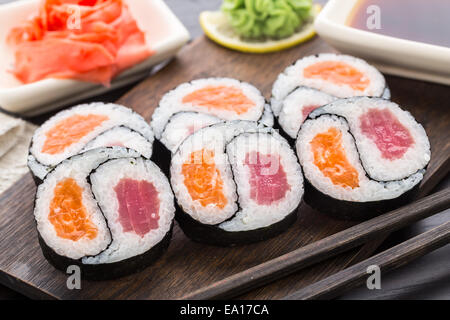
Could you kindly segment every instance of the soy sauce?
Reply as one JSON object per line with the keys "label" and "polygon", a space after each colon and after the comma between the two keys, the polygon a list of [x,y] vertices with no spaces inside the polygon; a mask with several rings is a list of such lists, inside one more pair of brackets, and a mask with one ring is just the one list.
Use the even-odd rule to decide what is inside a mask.
{"label": "soy sauce", "polygon": [[[347,25],[355,28],[398,38],[446,47],[450,47],[450,0],[359,0],[355,6],[347,21]],[[379,25],[380,29],[373,28],[377,26],[373,23],[377,10],[379,13]],[[371,5],[377,5],[370,10]],[[367,22],[371,18],[368,26]],[[367,13],[368,7],[370,13]]]}

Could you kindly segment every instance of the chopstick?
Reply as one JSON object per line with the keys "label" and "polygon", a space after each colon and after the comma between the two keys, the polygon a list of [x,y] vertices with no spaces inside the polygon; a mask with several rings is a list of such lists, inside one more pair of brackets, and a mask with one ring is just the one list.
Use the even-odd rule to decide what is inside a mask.
{"label": "chopstick", "polygon": [[450,243],[450,221],[449,221],[433,229],[423,233],[383,252],[319,281],[297,291],[283,298],[283,300],[299,300],[322,299],[331,299],[340,295],[348,290],[360,285],[371,275],[366,272],[368,267],[374,265],[378,266],[382,275],[432,251]]}
{"label": "chopstick", "polygon": [[352,227],[283,255],[214,283],[181,298],[197,300],[210,299],[227,299],[235,297],[248,291],[267,284],[314,264],[356,247],[376,237],[390,233],[412,223],[442,211],[450,207],[450,187],[441,191],[416,201],[403,207],[361,223]]}

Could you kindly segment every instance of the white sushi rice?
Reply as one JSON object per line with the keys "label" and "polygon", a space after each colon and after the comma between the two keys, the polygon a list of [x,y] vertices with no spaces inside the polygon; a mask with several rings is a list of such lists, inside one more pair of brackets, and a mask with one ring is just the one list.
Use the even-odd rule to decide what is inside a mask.
{"label": "white sushi rice", "polygon": [[43,180],[48,173],[54,169],[54,166],[47,166],[40,163],[39,163],[33,155],[29,154],[27,160],[27,164],[29,168],[33,175],[41,180]]}
{"label": "white sushi rice", "polygon": [[[286,140],[282,138],[275,132],[269,133],[243,133],[232,140],[227,146],[227,153],[232,165],[233,172],[239,195],[239,205],[240,209],[233,218],[218,225],[221,229],[232,232],[253,230],[269,226],[282,220],[297,208],[303,196],[303,178],[298,160]],[[259,204],[251,198],[250,194],[252,186],[250,185],[251,173],[249,168],[245,163],[247,155],[252,152],[257,152],[262,155],[272,156],[270,166],[265,173],[268,175],[272,175],[276,174],[278,170],[282,170],[286,173],[286,178],[289,188],[283,198],[275,201],[270,205]]]}
{"label": "white sushi rice", "polygon": [[166,148],[172,152],[175,152],[180,144],[184,141],[183,140],[191,134],[207,126],[223,121],[216,117],[208,114],[196,112],[178,112],[171,116],[162,133],[161,137],[161,141],[166,147]]}
{"label": "white sushi rice", "polygon": [[83,148],[82,152],[96,148],[108,146],[121,146],[132,149],[140,153],[144,157],[148,159],[150,158],[152,154],[153,144],[138,132],[122,126],[118,126],[108,130],[99,135],[91,141]]}
{"label": "white sushi rice", "polygon": [[[172,115],[181,111],[191,111],[205,113],[209,114],[224,120],[248,120],[257,121],[262,117],[265,106],[265,99],[257,88],[248,83],[229,78],[208,78],[204,79],[200,79],[179,85],[178,87],[164,95],[160,102],[159,106],[153,114],[151,124],[157,139],[160,139],[166,125]],[[255,106],[251,108],[246,112],[242,114],[238,114],[232,110],[226,110],[215,108],[209,108],[202,106],[193,105],[192,103],[183,103],[183,98],[193,92],[209,86],[225,86],[239,88],[247,98],[255,103]]]}
{"label": "white sushi rice", "polygon": [[[340,55],[329,53],[322,54],[304,57],[285,69],[278,77],[273,86],[272,91],[271,107],[275,115],[278,116],[281,110],[282,102],[287,95],[297,87],[301,86],[305,86],[317,89],[325,92],[331,95],[342,98],[357,96],[368,96],[381,97],[384,93],[386,87],[386,83],[382,74],[375,68],[363,60],[358,58],[346,55]],[[360,71],[370,82],[368,86],[362,91],[356,90],[347,85],[339,85],[332,82],[321,79],[304,78],[304,69],[309,66],[322,61],[336,61],[343,62],[350,65]]]}
{"label": "white sushi rice", "polygon": [[[347,120],[351,132],[355,139],[361,161],[364,168],[367,173],[372,179],[380,181],[388,181],[404,179],[422,169],[429,163],[431,156],[430,144],[426,133],[422,125],[419,124],[409,112],[403,110],[395,103],[382,99],[362,97],[339,100],[313,112],[310,117],[314,118],[326,113],[338,115],[343,117]],[[366,136],[361,129],[361,122],[360,117],[371,110],[385,110],[389,110],[394,116],[410,133],[414,140],[414,142],[400,158],[391,160],[383,157],[381,152],[373,140]]]}
{"label": "white sushi rice", "polygon": [[[117,104],[91,103],[77,106],[58,113],[45,122],[42,126],[37,129],[33,137],[28,160],[30,168],[38,178],[43,179],[46,173],[62,161],[80,152],[84,149],[87,144],[101,134],[114,127],[123,126],[140,133],[151,145],[153,142],[154,136],[150,126],[142,117],[128,108]],[[93,114],[107,116],[108,118],[77,142],[72,144],[59,153],[55,154],[41,152],[46,141],[46,134],[59,123],[65,119],[75,115],[80,115],[84,116]]]}
{"label": "white sushi rice", "polygon": [[324,92],[306,87],[299,87],[292,92],[283,100],[280,113],[278,119],[279,123],[282,128],[291,138],[295,139],[299,129],[304,120],[306,119],[303,114],[303,110],[305,107],[318,106],[323,106],[337,99],[337,98]]}
{"label": "white sushi rice", "polygon": [[[346,121],[342,118],[332,115],[326,114],[311,120],[304,122],[299,132],[296,144],[297,154],[305,176],[313,185],[317,189],[321,192],[339,200],[359,202],[378,201],[396,198],[411,189],[421,181],[425,170],[419,170],[405,179],[387,182],[381,182],[374,180],[367,176],[365,171],[361,164],[359,153],[353,137],[349,131],[350,129]],[[358,173],[359,186],[355,188],[341,186],[333,183],[330,178],[326,177],[318,167],[314,163],[314,156],[310,141],[318,134],[326,132],[333,127],[337,129],[342,133],[342,143],[348,162],[355,168]]]}
{"label": "white sushi rice", "polygon": [[261,117],[258,121],[268,127],[273,127],[274,125],[274,117],[270,104],[266,103],[264,107],[264,111],[262,116]]}
{"label": "white sushi rice", "polygon": [[[137,256],[146,252],[159,243],[167,234],[171,227],[175,212],[173,195],[168,180],[157,166],[153,162],[139,158],[120,158],[122,159],[112,160],[105,163],[100,166],[91,174],[90,179],[92,183],[92,191],[100,206],[108,222],[108,226],[112,235],[112,242],[106,250],[94,257],[86,257],[82,260],[84,264],[94,264],[113,263]],[[114,188],[121,180],[127,178],[140,181],[144,180],[154,185],[157,192],[159,201],[158,222],[158,228],[151,230],[142,237],[134,232],[124,232],[121,224],[119,220],[119,202]]]}
{"label": "white sushi rice", "polygon": [[[171,182],[174,193],[181,208],[194,219],[203,224],[218,225],[226,231],[245,231],[265,227],[281,220],[295,209],[294,205],[298,205],[303,192],[301,171],[294,154],[284,139],[272,129],[255,122],[241,121],[230,121],[216,124],[202,129],[190,136],[182,143],[177,151],[173,156],[171,164]],[[261,211],[261,206],[250,202],[247,189],[248,185],[248,173],[242,167],[242,159],[246,157],[238,151],[238,146],[251,151],[260,151],[263,155],[271,150],[275,153],[280,153],[281,162],[286,171],[291,189],[283,200],[275,207],[268,207]],[[193,200],[185,184],[182,169],[183,164],[189,160],[191,153],[200,150],[210,150],[214,152],[214,161],[223,181],[223,192],[228,203],[222,210],[213,204],[203,207],[198,200]],[[238,213],[238,204],[242,211]]]}
{"label": "white sushi rice", "polygon": [[[111,241],[111,236],[104,217],[97,205],[97,200],[93,197],[90,186],[86,180],[90,172],[104,162],[110,159],[125,157],[134,157],[139,156],[138,152],[122,148],[114,147],[115,148],[95,149],[71,158],[63,162],[53,170],[39,186],[37,190],[35,203],[34,214],[37,224],[37,228],[40,235],[47,245],[58,254],[73,259],[80,259],[81,257],[98,254],[107,248]],[[84,237],[75,242],[69,239],[62,238],[57,235],[55,228],[49,220],[49,209],[54,196],[54,190],[57,184],[67,178],[73,178],[82,189],[82,202],[88,214],[88,219],[95,225],[98,230],[97,236],[93,239]]]}

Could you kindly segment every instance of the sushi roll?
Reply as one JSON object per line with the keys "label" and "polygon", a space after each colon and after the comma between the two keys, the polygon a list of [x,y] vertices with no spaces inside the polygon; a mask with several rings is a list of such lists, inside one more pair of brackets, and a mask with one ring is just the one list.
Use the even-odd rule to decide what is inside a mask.
{"label": "sushi roll", "polygon": [[298,160],[286,140],[273,129],[251,121],[231,121],[215,124],[197,131],[184,140],[172,157],[171,166],[171,183],[178,205],[176,219],[187,236],[196,241],[214,245],[227,246],[249,243],[266,239],[279,234],[295,222],[297,215],[297,209],[303,196],[303,178]]}
{"label": "sushi roll", "polygon": [[424,128],[417,122],[410,113],[403,110],[395,103],[380,98],[356,97],[336,101],[313,111],[301,126],[296,143],[296,151],[305,176],[305,202],[322,212],[344,219],[363,220],[393,209],[411,200],[424,175],[431,156],[430,144]]}
{"label": "sushi roll", "polygon": [[278,118],[278,124],[286,135],[288,140],[294,142],[301,125],[311,112],[319,107],[337,100],[337,98],[324,92],[307,87],[302,86],[295,89],[283,100]]}
{"label": "sushi roll", "polygon": [[183,111],[174,114],[169,119],[161,135],[160,141],[166,148],[172,152],[176,151],[179,145],[185,138],[202,128],[224,121],[219,118],[205,113]]}
{"label": "sushi roll", "polygon": [[270,107],[258,89],[248,83],[228,78],[205,78],[182,84],[173,90],[165,94],[161,100],[159,106],[153,114],[151,124],[158,143],[155,147],[159,155],[164,155],[164,163],[170,162],[170,157],[180,143],[190,134],[204,127],[218,122],[222,120],[244,120],[259,121],[268,126],[273,126],[274,120]]}
{"label": "sushi roll", "polygon": [[86,279],[101,280],[117,278],[141,270],[157,259],[169,245],[175,209],[173,194],[168,180],[154,163],[144,158],[136,151],[120,147],[110,147],[93,149],[64,160],[51,171],[37,189],[34,212],[41,248],[48,261],[58,269],[65,271],[68,266],[75,265],[80,267],[82,277]]}
{"label": "sushi roll", "polygon": [[[187,111],[182,111],[174,114],[170,117],[162,132],[160,141],[171,153],[175,152],[183,140],[191,134],[205,127],[224,121],[220,118],[206,113]],[[272,127],[274,123],[274,119],[270,110],[270,106],[266,103],[265,107],[265,111],[259,122],[267,126]]]}
{"label": "sushi roll", "polygon": [[299,86],[304,86],[316,89],[339,98],[345,98],[357,96],[363,96],[382,97],[386,99],[390,99],[390,92],[387,87],[385,79],[381,73],[375,68],[363,60],[351,56],[326,53],[304,57],[287,68],[278,77],[273,86],[272,91],[271,106],[275,116],[279,116],[282,108],[282,103],[286,96]]}
{"label": "sushi roll", "polygon": [[37,129],[33,136],[29,152],[28,165],[38,183],[57,165],[66,159],[81,152],[97,147],[112,146],[123,146],[137,151],[146,158],[152,157],[154,136],[150,126],[142,117],[130,109],[120,105],[114,104],[93,103],[76,106],[58,113],[45,122],[42,126]]}

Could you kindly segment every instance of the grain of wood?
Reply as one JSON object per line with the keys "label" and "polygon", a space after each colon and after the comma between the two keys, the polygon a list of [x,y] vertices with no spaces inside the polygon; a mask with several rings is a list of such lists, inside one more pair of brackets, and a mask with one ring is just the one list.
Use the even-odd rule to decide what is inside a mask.
{"label": "grain of wood", "polygon": [[275,281],[297,271],[357,246],[367,241],[390,233],[416,221],[450,208],[450,187],[444,190],[393,211],[361,223],[328,237],[305,246],[225,279],[187,295],[182,299],[193,299],[197,300],[210,299],[229,299],[251,290]]}
{"label": "grain of wood", "polygon": [[331,299],[336,297],[352,288],[364,283],[368,277],[368,271],[371,266],[376,266],[384,274],[392,270],[400,267],[424,255],[450,243],[450,220],[435,228],[417,236],[359,263],[289,295],[283,298],[286,300],[302,300]]}

